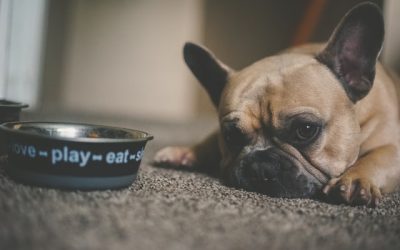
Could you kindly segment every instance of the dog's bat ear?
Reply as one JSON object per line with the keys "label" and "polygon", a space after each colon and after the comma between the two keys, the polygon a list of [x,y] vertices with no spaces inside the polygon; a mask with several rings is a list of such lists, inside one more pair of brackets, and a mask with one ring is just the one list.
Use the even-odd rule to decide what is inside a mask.
{"label": "dog's bat ear", "polygon": [[221,95],[224,88],[228,80],[231,69],[218,60],[211,52],[204,48],[198,45],[191,43],[186,43],[183,50],[184,60],[195,76],[207,91],[214,105],[218,107]]}
{"label": "dog's bat ear", "polygon": [[366,96],[372,87],[375,76],[375,66],[382,47],[384,36],[384,23],[382,15],[379,8],[375,4],[369,3],[363,3],[356,6],[346,14],[333,33],[326,47],[317,57],[319,61],[327,66],[336,76],[340,80],[350,99],[354,103]]}

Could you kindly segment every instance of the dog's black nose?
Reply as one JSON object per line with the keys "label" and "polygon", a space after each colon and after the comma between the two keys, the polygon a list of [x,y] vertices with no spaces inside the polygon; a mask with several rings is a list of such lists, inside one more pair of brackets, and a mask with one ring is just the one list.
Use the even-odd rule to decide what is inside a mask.
{"label": "dog's black nose", "polygon": [[245,167],[245,175],[251,179],[255,179],[259,181],[267,182],[276,180],[281,169],[282,165],[282,161],[280,155],[275,152],[271,149],[265,150],[258,150],[249,155],[246,160]]}

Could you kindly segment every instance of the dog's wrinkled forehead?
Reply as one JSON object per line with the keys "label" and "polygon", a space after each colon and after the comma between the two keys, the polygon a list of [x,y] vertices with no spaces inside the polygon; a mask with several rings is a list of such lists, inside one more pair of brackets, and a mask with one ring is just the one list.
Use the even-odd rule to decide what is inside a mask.
{"label": "dog's wrinkled forehead", "polygon": [[[282,54],[275,56],[266,58],[251,65],[241,71],[237,72],[231,76],[221,98],[220,113],[223,116],[236,112],[247,113],[252,116],[261,117],[269,117],[272,110],[275,115],[286,113],[298,113],[304,111],[309,111],[312,113],[316,113],[320,116],[330,116],[337,103],[347,104],[349,102],[345,92],[329,69],[317,61],[312,55],[300,54]],[[277,116],[274,122],[278,122]],[[329,117],[321,117],[327,119]],[[331,96],[335,98],[328,98]]]}

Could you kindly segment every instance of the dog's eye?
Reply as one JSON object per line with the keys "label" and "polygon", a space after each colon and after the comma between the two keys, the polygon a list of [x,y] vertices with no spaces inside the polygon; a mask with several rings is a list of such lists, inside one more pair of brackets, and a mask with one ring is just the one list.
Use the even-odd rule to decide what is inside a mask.
{"label": "dog's eye", "polygon": [[319,129],[319,127],[312,124],[306,123],[304,124],[302,124],[296,128],[296,135],[298,139],[304,141],[314,137],[317,133]]}
{"label": "dog's eye", "polygon": [[292,127],[292,137],[293,143],[303,145],[308,144],[314,141],[318,136],[321,130],[321,125],[310,122],[306,122],[302,121],[304,122],[295,122]]}
{"label": "dog's eye", "polygon": [[237,126],[237,122],[227,122],[223,124],[222,130],[223,136],[227,146],[234,148],[238,148],[243,146],[248,142],[248,138],[241,128]]}

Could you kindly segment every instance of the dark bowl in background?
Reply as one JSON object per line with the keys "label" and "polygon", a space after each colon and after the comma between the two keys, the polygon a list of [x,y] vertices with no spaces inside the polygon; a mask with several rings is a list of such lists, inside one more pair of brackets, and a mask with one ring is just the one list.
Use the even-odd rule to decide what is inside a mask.
{"label": "dark bowl in background", "polygon": [[154,137],[149,134],[138,130],[86,124],[43,122],[11,122],[0,125],[0,131],[4,137],[7,148],[8,159],[5,170],[10,177],[24,183],[55,188],[79,190],[99,190],[121,188],[130,186],[134,181],[142,159],[146,143]]}
{"label": "dark bowl in background", "polygon": [[[21,120],[20,119],[20,114],[22,109],[29,107],[27,106],[29,105],[18,102],[16,102],[4,99],[0,99],[0,124],[7,122],[12,122]],[[6,147],[4,143],[5,141],[3,134],[0,131],[0,156],[4,156],[6,153]]]}
{"label": "dark bowl in background", "polygon": [[16,121],[19,121],[21,110],[28,107],[28,105],[26,104],[21,103],[7,100],[3,99],[0,99],[0,123]]}

